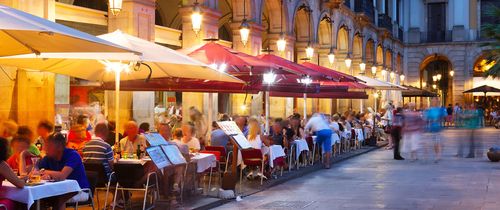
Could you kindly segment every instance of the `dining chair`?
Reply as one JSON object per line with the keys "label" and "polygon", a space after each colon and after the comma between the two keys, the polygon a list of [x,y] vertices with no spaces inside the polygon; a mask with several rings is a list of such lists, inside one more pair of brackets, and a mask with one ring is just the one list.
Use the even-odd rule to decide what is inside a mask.
{"label": "dining chair", "polygon": [[213,154],[216,158],[216,163],[215,167],[211,167],[207,169],[203,172],[201,173],[204,175],[208,174],[209,176],[209,181],[207,193],[208,192],[211,190],[211,185],[212,175],[213,173],[217,173],[218,175],[219,186],[221,185],[222,181],[222,171],[220,168],[220,161],[222,158],[219,151],[209,151],[206,150],[198,152],[200,153],[209,154]]}
{"label": "dining chair", "polygon": [[[260,171],[262,175],[261,178],[260,182],[261,186],[263,184],[264,172],[265,160],[261,150],[259,149],[243,149],[245,150],[241,150],[242,160],[245,166],[250,167],[259,167],[260,165]],[[243,167],[240,167],[240,193],[242,188]]]}
{"label": "dining chair", "polygon": [[[137,185],[137,181],[142,179],[145,173],[144,166],[140,164],[115,164],[114,167],[116,178],[117,184],[116,182],[115,192],[113,200],[113,203],[116,204],[117,196],[119,190],[121,191],[123,196],[125,191],[135,191],[144,192],[142,210],[149,209],[154,209],[156,200],[158,198],[159,194],[158,178],[156,172],[149,172],[146,177],[146,182],[143,184]],[[146,204],[149,195],[150,199],[150,207],[146,208]],[[115,209],[116,205],[113,205],[113,210]],[[130,201],[130,207],[132,204]]]}
{"label": "dining chair", "polygon": [[95,189],[98,177],[98,175],[96,172],[90,171],[86,171],[86,175],[90,186],[90,188],[85,188],[80,190],[88,194],[89,196],[87,200],[82,202],[66,203],[66,207],[72,207],[76,210],[81,206],[88,206],[92,207],[93,210],[95,209],[94,204],[93,193]]}
{"label": "dining chair", "polygon": [[102,163],[90,162],[85,162],[84,164],[86,173],[92,172],[96,172],[97,174],[97,179],[94,191],[93,192],[96,198],[97,202],[97,208],[100,209],[100,206],[99,191],[104,191],[106,192],[104,202],[104,210],[107,208],[109,193],[111,189],[112,182],[116,182],[117,181],[113,181],[116,179],[115,174],[113,171],[108,177],[105,171],[105,167]]}

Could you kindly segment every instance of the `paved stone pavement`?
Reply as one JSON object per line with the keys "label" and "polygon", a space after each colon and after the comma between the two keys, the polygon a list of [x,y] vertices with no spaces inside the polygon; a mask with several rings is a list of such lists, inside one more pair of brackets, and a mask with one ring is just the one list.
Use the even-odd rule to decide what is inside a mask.
{"label": "paved stone pavement", "polygon": [[[458,158],[454,156],[457,151],[459,141],[467,138],[467,132],[463,130],[451,129],[443,132],[444,153],[443,158],[439,163],[434,163],[432,156],[420,159],[414,162],[392,160],[392,152],[382,149],[336,164],[329,170],[324,170],[293,180],[256,194],[244,198],[239,202],[234,201],[218,208],[221,209],[361,209],[365,210],[376,209],[432,209],[439,210],[500,209],[500,163],[489,162],[484,154],[487,148],[494,144],[500,144],[500,131],[492,128],[479,130],[476,139],[482,140],[482,150],[477,151],[483,156],[473,159]],[[422,141],[427,141],[424,136]],[[423,148],[432,149],[428,146]]]}

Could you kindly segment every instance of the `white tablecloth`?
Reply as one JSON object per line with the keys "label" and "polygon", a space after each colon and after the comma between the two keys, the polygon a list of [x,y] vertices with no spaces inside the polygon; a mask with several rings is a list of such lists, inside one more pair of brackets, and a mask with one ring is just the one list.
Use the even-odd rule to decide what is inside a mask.
{"label": "white tablecloth", "polygon": [[117,160],[118,163],[133,164],[139,164],[143,165],[147,162],[152,160],[149,158],[144,158],[142,159],[121,159]]}
{"label": "white tablecloth", "polygon": [[279,145],[271,145],[269,148],[269,153],[268,151],[269,159],[269,164],[271,168],[274,168],[274,160],[280,157],[284,157],[286,156],[284,151],[282,147]]}
{"label": "white tablecloth", "polygon": [[296,153],[296,159],[298,160],[302,151],[309,151],[309,148],[306,140],[295,140],[294,142],[296,146],[295,145],[296,151],[295,151]]}
{"label": "white tablecloth", "polygon": [[66,181],[54,182],[47,182],[44,184],[36,186],[26,186],[22,189],[16,188],[14,185],[7,181],[3,181],[0,193],[0,198],[7,198],[18,202],[27,204],[27,207],[30,208],[36,200],[65,194],[73,192],[77,192],[81,190],[76,180],[64,180]]}
{"label": "white tablecloth", "polygon": [[216,159],[215,155],[211,154],[208,154],[200,153],[191,158],[191,162],[196,162],[197,164],[197,172],[199,173],[203,172],[211,167],[216,167]]}

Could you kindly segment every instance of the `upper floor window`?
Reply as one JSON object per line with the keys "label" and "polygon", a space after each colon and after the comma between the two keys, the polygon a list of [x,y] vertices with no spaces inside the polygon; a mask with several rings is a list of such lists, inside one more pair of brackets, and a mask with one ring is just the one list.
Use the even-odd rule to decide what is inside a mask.
{"label": "upper floor window", "polygon": [[446,35],[446,4],[444,3],[430,3],[429,5],[428,3],[427,14],[427,41],[432,42],[441,42],[445,41]]}

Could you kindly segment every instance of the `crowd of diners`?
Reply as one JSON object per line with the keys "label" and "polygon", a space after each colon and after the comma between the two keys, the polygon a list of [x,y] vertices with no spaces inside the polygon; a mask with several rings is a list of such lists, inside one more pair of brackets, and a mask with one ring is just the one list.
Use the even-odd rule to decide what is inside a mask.
{"label": "crowd of diners", "polygon": [[[190,153],[196,153],[206,146],[221,146],[226,148],[227,152],[233,149],[231,140],[218,126],[216,121],[212,122],[210,130],[204,117],[200,111],[193,107],[189,109],[189,122],[183,123],[179,116],[166,117],[165,120],[155,123],[154,130],[150,130],[151,126],[147,123],[139,124],[132,120],[123,124],[123,134],[114,132],[116,124],[112,121],[105,121],[90,123],[89,118],[84,115],[78,116],[68,132],[61,132],[60,127],[54,126],[49,120],[41,120],[33,131],[27,125],[17,125],[13,120],[0,121],[0,132],[1,160],[0,181],[7,180],[19,188],[23,188],[30,174],[35,172],[40,174],[44,180],[60,180],[71,179],[76,180],[82,189],[90,187],[85,172],[84,163],[101,163],[104,167],[106,176],[110,176],[117,159],[127,154],[136,154],[137,148],[144,152],[148,145],[144,133],[157,132],[171,144],[177,145],[179,149],[189,162]],[[327,115],[313,114],[306,123],[301,115],[296,113],[286,118],[272,118],[270,124],[269,133],[265,133],[265,125],[263,116],[230,116],[226,114],[220,114],[218,121],[226,121],[233,119],[254,149],[261,149],[263,154],[267,154],[269,145],[278,145],[289,152],[293,141],[315,135],[318,141],[323,147],[325,158],[323,163],[325,168],[330,168],[330,153],[336,150],[340,141],[336,140],[351,134],[351,128],[364,128],[368,135],[373,127],[373,115],[369,113],[357,113],[349,111],[342,114]],[[163,173],[160,178],[161,194],[168,197],[180,191],[179,187],[183,172],[183,168],[176,168]],[[86,201],[90,195],[82,191],[75,195],[58,196],[41,200],[43,204],[51,206],[55,209],[64,209],[67,202]],[[18,203],[7,199],[1,199],[0,203],[6,205],[9,209],[26,208],[25,204]],[[129,197],[127,193],[123,198],[120,194],[115,205],[119,207]],[[159,170],[151,163],[145,170],[152,171]],[[40,158],[36,167],[32,161],[32,157]],[[145,182],[145,178],[137,181],[137,185],[141,185]],[[251,171],[246,175],[250,178],[256,175]],[[119,142],[115,142],[115,135],[119,135]],[[269,168],[265,173],[272,173],[273,169]],[[196,178],[190,177],[195,182]],[[333,137],[334,144],[331,143]]]}

